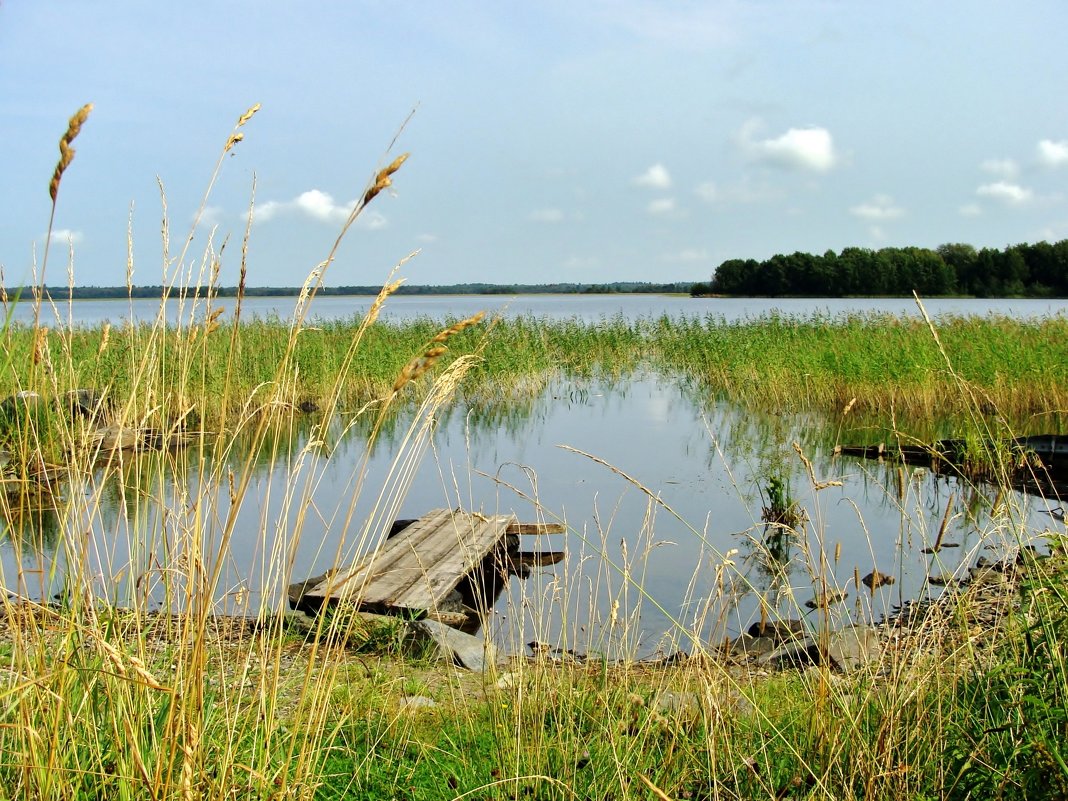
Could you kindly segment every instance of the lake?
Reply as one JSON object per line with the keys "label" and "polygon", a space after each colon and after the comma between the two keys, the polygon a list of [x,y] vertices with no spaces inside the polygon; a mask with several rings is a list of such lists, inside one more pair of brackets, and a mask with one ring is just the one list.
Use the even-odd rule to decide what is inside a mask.
{"label": "lake", "polygon": [[[170,579],[170,564],[198,550],[209,563],[219,555],[218,611],[246,614],[282,605],[285,586],[355,558],[365,521],[382,507],[398,518],[416,518],[432,508],[445,507],[567,522],[568,533],[523,545],[568,551],[563,563],[506,581],[487,621],[490,636],[510,651],[536,640],[615,655],[645,656],[737,634],[759,617],[762,604],[773,613],[816,621],[805,605],[821,581],[849,592],[846,601],[831,606],[832,622],[877,619],[909,599],[942,592],[927,577],[964,569],[982,555],[1011,552],[1051,523],[1046,500],[1015,493],[995,504],[997,491],[918,469],[834,456],[830,444],[811,441],[812,418],[762,415],[700,397],[671,377],[643,373],[618,383],[563,379],[520,408],[487,418],[458,404],[436,416],[424,451],[406,446],[404,417],[368,452],[365,426],[341,416],[322,427],[313,414],[271,434],[266,447],[250,455],[238,438],[219,472],[204,465],[196,445],[179,453],[133,457],[116,473],[87,476],[64,488],[59,509],[7,515],[8,534],[0,542],[0,578],[11,593],[46,599],[71,591],[66,576],[78,574],[94,595],[123,606],[136,597],[155,608],[181,602],[185,587]],[[513,299],[509,312],[594,319],[617,314],[711,314],[738,319],[776,311],[795,314],[883,311],[911,314],[909,301],[732,301],[636,296]],[[1063,301],[941,301],[928,304],[930,314],[1007,314],[1032,317],[1065,312]],[[761,517],[772,475],[782,475],[807,518],[796,533],[767,528]],[[393,298],[394,315],[460,317],[501,299]],[[870,592],[856,581],[874,568],[895,578],[895,584]],[[347,316],[358,299],[327,298],[317,313]],[[248,479],[231,534],[225,529],[233,489]],[[933,555],[922,553],[944,527],[946,548]],[[791,446],[798,441],[813,473]]]}
{"label": "lake", "polygon": [[[919,316],[918,308],[913,298],[692,298],[683,296],[614,294],[610,295],[434,296],[396,296],[389,299],[382,312],[382,319],[403,320],[425,317],[436,319],[463,319],[485,309],[488,314],[527,315],[556,319],[573,318],[591,322],[620,315],[628,319],[663,315],[713,317],[731,321],[758,318],[772,313],[788,316],[801,316],[879,313]],[[153,322],[161,312],[159,300],[138,299],[131,302],[123,300],[80,300],[42,310],[42,325],[98,325],[106,321],[116,324],[132,319],[141,322]],[[940,299],[926,299],[923,304],[932,318],[947,315],[971,316],[1002,315],[1020,318],[1037,318],[1068,313],[1068,299]],[[317,297],[313,302],[310,320],[337,320],[362,315],[370,308],[373,298],[365,296]],[[277,317],[287,321],[292,315],[296,298],[254,297],[244,300],[242,317]],[[169,301],[166,312],[168,321],[188,320],[190,315],[203,314],[203,307]],[[22,301],[14,306],[12,320],[21,323],[33,322],[33,305]],[[224,297],[215,302],[230,315],[236,300]]]}

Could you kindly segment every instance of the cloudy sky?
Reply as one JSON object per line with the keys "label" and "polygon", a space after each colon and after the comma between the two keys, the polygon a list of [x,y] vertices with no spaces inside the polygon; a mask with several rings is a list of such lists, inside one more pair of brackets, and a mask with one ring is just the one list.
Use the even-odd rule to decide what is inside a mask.
{"label": "cloudy sky", "polygon": [[[131,230],[134,283],[159,284],[165,270],[198,270],[210,239],[222,252],[223,284],[236,284],[241,241],[255,186],[248,282],[258,285],[296,285],[325,257],[348,211],[374,171],[405,150],[413,155],[347,238],[326,279],[329,284],[379,284],[397,261],[419,249],[402,273],[413,283],[704,280],[727,258],[764,258],[778,252],[969,242],[979,247],[1068,238],[1068,5],[1061,0],[902,2],[784,0],[621,2],[277,2],[269,0],[164,3],[1,0],[0,16],[0,260],[8,286],[28,282],[41,255],[49,213],[48,186],[68,117],[85,102],[95,103],[60,191],[47,282],[63,283],[72,243],[75,281],[82,285],[124,284]],[[222,167],[198,227],[190,230],[215,163],[238,117],[255,102],[262,105]],[[163,186],[171,256],[162,250]],[[194,236],[184,264],[175,262],[189,233]]]}

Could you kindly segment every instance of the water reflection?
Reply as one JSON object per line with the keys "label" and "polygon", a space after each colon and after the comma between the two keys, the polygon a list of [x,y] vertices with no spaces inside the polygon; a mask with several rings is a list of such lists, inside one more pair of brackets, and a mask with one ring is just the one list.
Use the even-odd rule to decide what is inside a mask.
{"label": "water reflection", "polygon": [[[1026,533],[1051,523],[1040,498],[996,498],[996,491],[912,466],[833,457],[834,428],[809,416],[765,417],[696,396],[678,383],[647,374],[619,385],[591,380],[558,382],[520,404],[477,401],[444,410],[430,422],[434,434],[426,454],[406,450],[410,410],[392,419],[369,450],[370,418],[349,413],[326,420],[311,414],[272,428],[253,451],[245,434],[199,441],[182,451],[129,455],[67,484],[54,507],[4,503],[0,566],[4,587],[21,595],[47,599],[67,591],[72,573],[98,597],[114,603],[181,604],[190,590],[179,567],[196,558],[219,568],[214,592],[220,612],[248,613],[283,602],[287,585],[348,562],[377,542],[395,517],[414,518],[441,506],[567,522],[569,533],[530,538],[523,550],[567,550],[567,559],[522,577],[498,571],[476,591],[492,599],[488,628],[500,644],[517,649],[529,641],[558,642],[577,651],[641,654],[689,646],[689,632],[713,642],[743,630],[762,614],[816,621],[821,613],[837,620],[878,617],[904,601],[928,592],[927,576],[966,568],[990,545],[1011,550]],[[762,519],[771,474],[780,475],[804,516],[794,527]],[[846,601],[815,612],[805,606],[822,582],[849,594]],[[895,577],[894,585],[868,590],[858,579],[873,570]],[[923,554],[940,537],[949,547]],[[790,445],[799,442],[808,466]]]}

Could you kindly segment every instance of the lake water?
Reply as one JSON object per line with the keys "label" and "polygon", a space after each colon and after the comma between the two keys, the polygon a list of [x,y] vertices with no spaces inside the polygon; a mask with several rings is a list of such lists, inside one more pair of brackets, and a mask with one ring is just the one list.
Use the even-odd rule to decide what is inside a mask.
{"label": "lake water", "polygon": [[[398,321],[424,317],[439,319],[462,319],[484,310],[489,314],[524,315],[554,319],[574,318],[589,322],[622,315],[626,319],[661,316],[710,316],[730,321],[753,319],[772,314],[807,317],[816,314],[835,316],[854,313],[885,313],[918,317],[920,312],[913,298],[841,298],[819,299],[743,298],[691,298],[682,296],[617,294],[613,295],[430,296],[397,296],[390,298],[383,310],[382,319]],[[159,300],[137,299],[131,303],[123,300],[81,300],[44,309],[41,318],[44,325],[97,325],[106,321],[116,324],[132,319],[143,323],[156,320],[160,312]],[[1037,318],[1068,313],[1068,299],[927,299],[923,303],[931,317],[999,314],[1019,318]],[[361,296],[315,298],[309,319],[334,320],[361,316],[369,309],[374,298]],[[291,319],[295,304],[295,298],[250,297],[243,302],[242,317]],[[203,306],[182,305],[172,300],[165,311],[169,322],[203,315]],[[23,302],[14,306],[12,320],[21,323],[33,322],[33,305]],[[236,301],[230,297],[215,301],[231,315]]]}
{"label": "lake water", "polygon": [[[565,643],[583,650],[646,655],[688,643],[687,631],[715,641],[743,630],[759,615],[760,598],[773,613],[816,620],[804,606],[820,577],[850,594],[846,602],[831,607],[834,620],[878,618],[905,600],[941,590],[926,587],[927,576],[968,566],[990,546],[1011,552],[1020,530],[1050,525],[1044,500],[1014,496],[1010,519],[990,520],[994,493],[930,474],[841,457],[807,445],[818,482],[842,482],[817,490],[789,442],[805,440],[806,420],[764,419],[721,404],[702,409],[671,381],[644,375],[619,386],[563,381],[514,418],[477,421],[457,410],[439,420],[429,451],[397,490],[404,493],[395,516],[413,519],[436,507],[515,513],[520,520],[563,520],[570,531],[524,547],[567,550],[565,562],[523,579],[512,577],[494,606],[489,626],[498,643],[515,650],[531,640]],[[37,599],[63,592],[65,574],[76,564],[96,595],[124,605],[135,595],[156,606],[181,601],[182,586],[167,581],[167,565],[189,547],[189,532],[200,532],[205,554],[218,554],[229,507],[228,478],[200,470],[195,447],[176,457],[140,457],[112,478],[90,477],[66,491],[67,511],[8,521],[18,530],[0,544],[4,586]],[[402,449],[399,432],[386,437],[372,452],[360,494],[355,487],[367,449],[363,435],[334,428],[325,435],[328,451],[308,443],[313,421],[305,419],[300,427],[279,434],[248,467],[249,487],[227,547],[217,595],[221,612],[253,613],[263,604],[279,607],[285,586],[350,560],[381,490],[398,479],[391,468]],[[761,515],[769,468],[782,467],[809,521],[783,543],[768,537]],[[854,583],[874,568],[897,579],[895,585],[871,592]],[[931,557],[920,552],[935,540],[943,519],[948,519],[944,541],[958,545]],[[226,464],[240,480],[247,455],[238,447]]]}
{"label": "lake water", "polygon": [[[615,384],[563,379],[513,414],[485,418],[456,405],[436,418],[426,452],[408,453],[401,427],[387,432],[369,454],[363,427],[338,418],[322,430],[313,416],[302,417],[251,458],[238,441],[219,472],[207,472],[195,446],[177,454],[132,458],[119,472],[78,478],[63,490],[59,510],[20,514],[9,508],[0,550],[0,580],[11,593],[45,599],[69,590],[64,576],[79,573],[96,596],[124,605],[136,596],[155,606],[180,603],[185,588],[172,577],[174,560],[223,556],[217,594],[219,611],[246,613],[281,605],[285,586],[353,559],[384,486],[399,501],[384,504],[398,518],[415,518],[437,507],[515,514],[522,521],[564,520],[569,532],[524,547],[567,550],[564,562],[506,582],[487,623],[491,637],[513,651],[532,640],[563,643],[578,650],[642,656],[689,645],[690,635],[714,642],[743,630],[766,608],[774,614],[816,620],[805,605],[821,582],[849,593],[829,610],[834,621],[877,619],[904,601],[942,591],[927,584],[928,576],[964,569],[982,555],[1011,551],[1052,523],[1045,500],[1016,494],[994,506],[996,491],[915,469],[832,456],[830,445],[811,442],[812,419],[766,416],[694,397],[674,380],[645,373]],[[732,301],[616,296],[596,298],[579,297],[514,299],[511,312],[590,319],[617,314],[708,313],[739,319],[777,311],[798,314],[885,311],[913,314],[907,301]],[[770,475],[783,474],[807,519],[797,533],[768,532],[761,516]],[[1044,301],[943,301],[927,305],[930,314],[1008,314],[1031,317],[1064,313],[1063,303]],[[457,317],[487,306],[486,298],[397,299],[391,303],[394,315]],[[871,592],[855,582],[873,569],[896,577],[893,585]],[[249,486],[227,534],[232,492],[245,476]],[[947,547],[935,555],[923,554],[944,524]],[[329,298],[329,313],[344,317],[342,300]],[[812,473],[790,445],[799,441]]]}

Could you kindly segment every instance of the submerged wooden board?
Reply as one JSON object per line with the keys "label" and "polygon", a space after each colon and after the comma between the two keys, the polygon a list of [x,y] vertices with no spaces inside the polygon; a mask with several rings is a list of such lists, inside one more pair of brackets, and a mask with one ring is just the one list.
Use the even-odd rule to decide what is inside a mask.
{"label": "submerged wooden board", "polygon": [[447,510],[434,510],[385,541],[376,552],[359,565],[338,571],[313,588],[305,591],[303,597],[313,603],[336,599],[348,599],[367,609],[434,611],[463,578],[478,566],[482,561],[506,536],[515,519],[512,515],[481,516]]}

